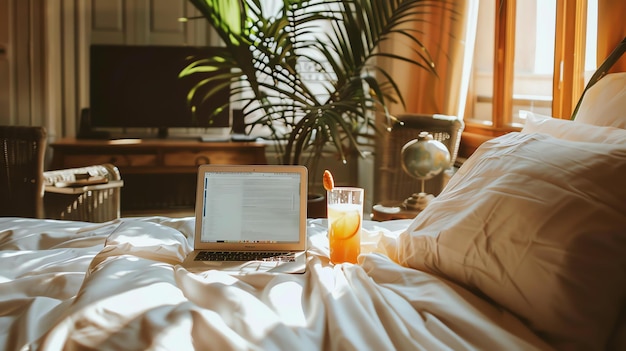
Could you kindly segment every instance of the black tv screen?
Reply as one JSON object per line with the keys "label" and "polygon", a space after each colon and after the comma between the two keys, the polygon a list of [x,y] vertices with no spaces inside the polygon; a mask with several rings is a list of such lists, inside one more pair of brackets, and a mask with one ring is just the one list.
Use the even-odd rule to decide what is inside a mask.
{"label": "black tv screen", "polygon": [[[207,74],[197,74],[190,77],[178,78],[179,74],[189,63],[223,49],[216,47],[162,46],[93,45],[90,52],[90,106],[89,111],[91,127],[118,127],[127,128],[136,127],[151,128],[190,127],[230,127],[228,103],[229,99],[229,90],[225,89],[215,97],[198,106],[193,114],[187,100],[188,91],[200,80],[207,78]],[[224,108],[217,116],[212,116],[212,112]]]}

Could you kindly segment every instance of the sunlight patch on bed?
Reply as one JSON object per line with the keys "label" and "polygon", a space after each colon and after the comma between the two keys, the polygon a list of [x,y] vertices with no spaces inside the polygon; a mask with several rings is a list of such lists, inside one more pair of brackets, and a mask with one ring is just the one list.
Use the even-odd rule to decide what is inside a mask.
{"label": "sunlight patch on bed", "polygon": [[278,284],[272,287],[268,294],[268,297],[272,306],[276,306],[275,310],[281,320],[292,326],[306,326],[306,317],[302,305],[302,297],[303,289],[301,285],[293,281],[289,281]]}

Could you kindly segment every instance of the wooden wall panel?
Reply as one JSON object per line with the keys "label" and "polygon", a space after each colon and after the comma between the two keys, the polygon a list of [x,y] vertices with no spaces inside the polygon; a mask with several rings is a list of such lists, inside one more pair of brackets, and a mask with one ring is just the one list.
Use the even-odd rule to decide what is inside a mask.
{"label": "wooden wall panel", "polygon": [[142,41],[148,44],[157,45],[181,45],[187,43],[186,36],[188,25],[179,22],[178,18],[185,16],[185,2],[166,0],[151,0],[147,2],[147,9],[137,16],[138,24],[141,28],[138,32],[143,33],[145,36]]}
{"label": "wooden wall panel", "polygon": [[134,41],[133,37],[134,33],[133,29],[131,25],[132,21],[129,17],[128,12],[134,8],[132,0],[128,1],[122,0],[91,0],[91,22],[91,42],[98,44],[128,44]]}
{"label": "wooden wall panel", "polygon": [[90,43],[101,44],[150,45],[202,45],[206,40],[205,30],[206,26],[203,20],[193,21],[184,24],[177,20],[182,17],[196,14],[195,8],[187,0],[90,0],[90,28],[91,36]]}

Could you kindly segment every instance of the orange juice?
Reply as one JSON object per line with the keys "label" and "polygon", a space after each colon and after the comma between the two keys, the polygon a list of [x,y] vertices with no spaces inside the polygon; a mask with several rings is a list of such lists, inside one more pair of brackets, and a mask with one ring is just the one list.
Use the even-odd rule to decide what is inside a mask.
{"label": "orange juice", "polygon": [[354,204],[338,203],[338,204],[328,204],[328,223],[329,227],[328,232],[331,262],[336,263],[348,262],[355,263],[360,252],[360,234],[362,223],[362,204]]}

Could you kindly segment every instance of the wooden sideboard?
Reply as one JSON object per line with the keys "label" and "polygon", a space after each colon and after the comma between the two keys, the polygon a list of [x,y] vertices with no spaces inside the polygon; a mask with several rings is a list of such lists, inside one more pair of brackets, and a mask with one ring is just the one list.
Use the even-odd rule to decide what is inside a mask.
{"label": "wooden sideboard", "polygon": [[193,140],[143,139],[92,140],[72,139],[62,139],[51,144],[53,155],[51,169],[59,169],[80,167],[98,164],[111,163],[118,167],[124,183],[121,194],[121,206],[122,216],[137,215],[150,215],[177,212],[192,214],[195,203],[195,190],[198,164],[266,164],[265,144],[253,142],[202,142]]}

